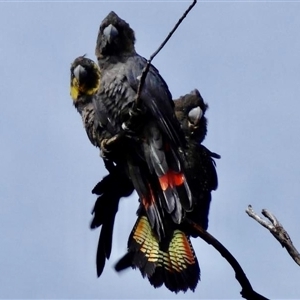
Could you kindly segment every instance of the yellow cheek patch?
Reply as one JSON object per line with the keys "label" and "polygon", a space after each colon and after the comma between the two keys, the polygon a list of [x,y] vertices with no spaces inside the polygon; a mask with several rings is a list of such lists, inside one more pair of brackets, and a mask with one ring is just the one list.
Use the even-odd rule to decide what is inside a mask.
{"label": "yellow cheek patch", "polygon": [[71,97],[75,103],[79,96],[79,89],[78,82],[74,77],[71,82],[70,89],[70,93]]}
{"label": "yellow cheek patch", "polygon": [[75,103],[77,101],[80,95],[85,95],[90,96],[96,94],[100,87],[100,77],[99,79],[96,86],[93,88],[88,89],[83,83],[83,85],[79,85],[78,80],[75,78],[73,78],[71,82],[70,89],[70,93],[71,97]]}

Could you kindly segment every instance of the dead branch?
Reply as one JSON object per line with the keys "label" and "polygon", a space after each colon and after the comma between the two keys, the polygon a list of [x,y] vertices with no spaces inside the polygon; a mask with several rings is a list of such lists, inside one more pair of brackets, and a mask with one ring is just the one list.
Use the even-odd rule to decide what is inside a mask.
{"label": "dead branch", "polygon": [[185,219],[197,232],[200,238],[206,242],[214,247],[228,262],[235,271],[235,277],[240,284],[242,288],[241,294],[243,298],[251,300],[268,300],[268,299],[254,291],[250,283],[243,270],[236,259],[234,257],[220,242],[205,230],[201,227],[189,219]]}
{"label": "dead branch", "polygon": [[198,0],[194,0],[193,2],[184,13],[182,16],[175,25],[171,32],[168,35],[163,42],[155,52],[150,56],[149,60],[147,60],[147,63],[143,69],[141,74],[135,101],[137,107],[138,106],[140,99],[142,89],[148,72],[152,61],[155,57],[162,49],[171,37],[188,14],[196,4]]}
{"label": "dead branch", "polygon": [[272,213],[265,209],[262,210],[262,214],[270,221],[265,220],[255,213],[250,204],[246,210],[246,213],[264,227],[268,229],[274,237],[278,240],[282,247],[286,249],[289,254],[298,265],[300,265],[300,255],[296,248],[295,248],[289,235],[287,232],[278,220]]}

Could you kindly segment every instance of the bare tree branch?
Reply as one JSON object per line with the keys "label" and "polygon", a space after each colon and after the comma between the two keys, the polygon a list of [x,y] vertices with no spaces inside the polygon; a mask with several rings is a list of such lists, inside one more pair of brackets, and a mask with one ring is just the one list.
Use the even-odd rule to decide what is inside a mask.
{"label": "bare tree branch", "polygon": [[201,238],[206,242],[214,247],[228,262],[235,271],[235,277],[240,284],[242,288],[241,294],[243,298],[251,300],[268,300],[268,299],[254,291],[250,283],[243,270],[236,259],[234,257],[220,242],[205,230],[197,224],[187,218],[186,220],[197,232],[200,238]]}
{"label": "bare tree branch", "polygon": [[141,74],[135,101],[136,105],[137,106],[138,106],[140,99],[142,89],[148,72],[152,61],[155,57],[162,49],[171,37],[188,14],[196,4],[198,0],[194,0],[193,2],[188,8],[182,16],[175,25],[171,32],[168,35],[163,42],[155,52],[151,55]]}
{"label": "bare tree branch", "polygon": [[262,214],[271,222],[267,222],[269,221],[263,219],[254,212],[251,205],[250,204],[246,210],[246,213],[264,227],[268,229],[271,233],[279,242],[282,246],[282,247],[286,249],[289,254],[298,265],[300,265],[300,255],[296,248],[295,248],[289,235],[287,232],[278,220],[272,213],[265,209],[262,210]]}

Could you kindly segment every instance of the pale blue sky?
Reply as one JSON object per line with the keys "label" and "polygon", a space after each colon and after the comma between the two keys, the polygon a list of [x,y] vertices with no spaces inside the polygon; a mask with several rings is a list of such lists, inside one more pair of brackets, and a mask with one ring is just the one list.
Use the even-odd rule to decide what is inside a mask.
{"label": "pale blue sky", "polygon": [[[193,240],[203,276],[195,293],[189,292],[175,296],[165,288],[154,289],[136,270],[130,270],[121,275],[114,272],[113,265],[126,249],[127,238],[134,223],[137,197],[122,201],[116,223],[112,255],[100,279],[96,277],[95,259],[98,231],[89,231],[90,212],[96,198],[89,191],[106,172],[95,148],[89,143],[78,114],[74,108],[69,93],[69,67],[74,58],[85,53],[93,60],[97,32],[101,21],[112,9],[129,23],[136,32],[138,53],[148,58],[156,49],[191,2],[106,2],[0,3],[0,71],[1,75],[0,88],[1,109],[0,128],[1,149],[0,170],[0,270],[0,298],[81,298],[144,299],[148,298],[205,299],[239,299],[240,288],[229,265],[212,247],[199,240]],[[289,232],[296,246],[300,249],[299,227],[300,193],[300,117],[300,3],[276,2],[219,2],[199,2],[166,46],[153,62],[167,82],[174,98],[198,88],[210,107],[207,116],[209,120],[208,135],[204,145],[223,156],[217,163],[220,187],[213,194],[209,231],[223,243],[239,261],[256,291],[270,298],[300,298],[300,269],[271,235],[243,212],[250,203],[257,212],[266,207],[275,214]]]}

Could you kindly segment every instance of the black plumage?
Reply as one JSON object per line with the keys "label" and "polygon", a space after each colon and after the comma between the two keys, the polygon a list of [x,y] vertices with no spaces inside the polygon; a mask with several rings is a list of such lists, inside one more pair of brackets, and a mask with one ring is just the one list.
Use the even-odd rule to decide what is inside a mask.
{"label": "black plumage", "polygon": [[[200,273],[198,262],[188,236],[179,228],[186,213],[193,209],[194,201],[185,172],[185,156],[186,140],[182,129],[175,115],[173,102],[167,85],[156,68],[150,66],[141,94],[138,109],[135,100],[141,74],[147,61],[135,52],[134,45],[135,40],[133,31],[128,24],[112,11],[101,23],[97,39],[96,54],[101,73],[101,86],[93,100],[95,111],[95,124],[101,134],[107,132],[112,136],[119,135],[128,130],[128,123],[132,125],[132,115],[143,114],[134,130],[130,129],[130,136],[121,139],[120,147],[110,148],[105,133],[101,141],[102,152],[107,154],[107,159],[123,167],[126,174],[131,181],[140,198],[139,218],[129,241],[129,247],[138,257],[133,259],[133,264],[141,270],[144,276],[151,278],[159,267],[170,275],[163,277],[163,283],[171,290],[177,292],[181,290],[194,289],[199,279]],[[154,264],[153,268],[143,267],[142,251]],[[176,274],[175,278],[178,282],[175,286],[168,282],[173,278],[171,274]],[[190,271],[193,275],[193,281],[185,275]]]}

